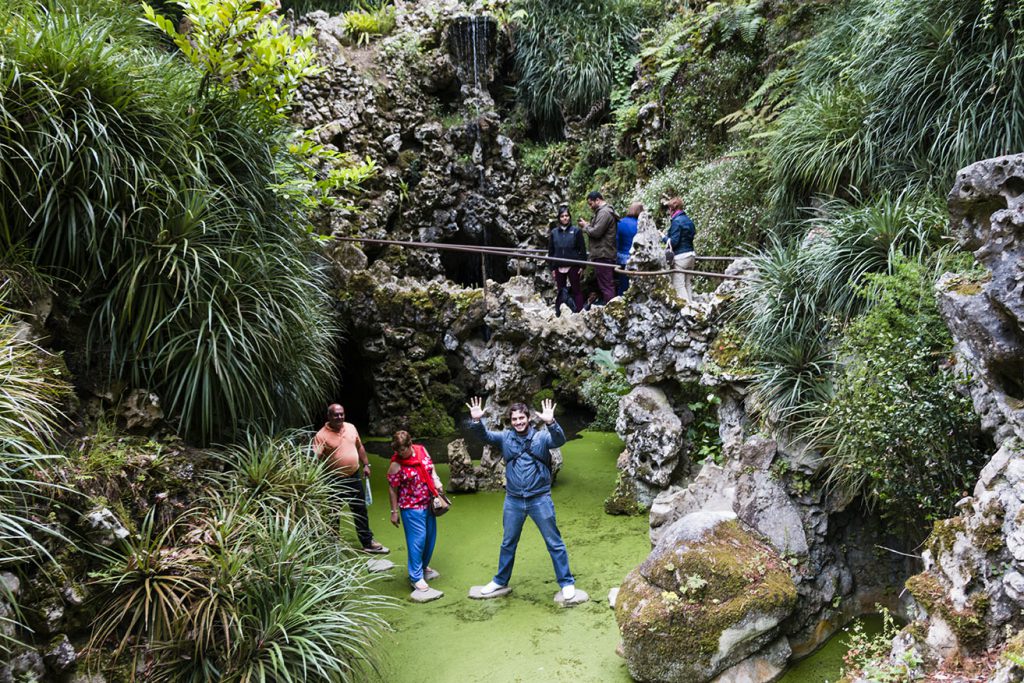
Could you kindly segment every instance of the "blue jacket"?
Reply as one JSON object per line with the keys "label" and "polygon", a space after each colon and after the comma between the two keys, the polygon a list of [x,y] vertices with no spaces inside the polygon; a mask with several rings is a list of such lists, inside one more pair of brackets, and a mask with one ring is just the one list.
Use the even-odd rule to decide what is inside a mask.
{"label": "blue jacket", "polygon": [[546,429],[538,431],[531,425],[525,435],[521,436],[510,428],[500,431],[487,430],[482,420],[478,421],[470,420],[469,429],[472,434],[492,446],[500,446],[506,466],[506,494],[520,497],[530,497],[549,492],[551,487],[551,448],[558,448],[566,442],[564,432],[557,422],[552,422]]}
{"label": "blue jacket", "polygon": [[678,255],[683,253],[695,251],[693,245],[695,234],[695,226],[691,218],[683,212],[678,212],[671,220],[667,236],[667,240],[674,254]]}
{"label": "blue jacket", "polygon": [[627,263],[630,250],[638,228],[638,219],[630,216],[626,216],[619,219],[617,226],[617,253],[616,262],[620,265],[624,265]]}

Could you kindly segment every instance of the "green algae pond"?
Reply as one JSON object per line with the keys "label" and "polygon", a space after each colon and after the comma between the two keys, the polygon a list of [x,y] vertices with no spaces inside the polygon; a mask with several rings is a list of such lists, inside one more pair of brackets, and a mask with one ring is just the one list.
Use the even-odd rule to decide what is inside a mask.
{"label": "green algae pond", "polygon": [[[607,599],[609,590],[618,586],[627,573],[645,559],[650,550],[646,517],[609,516],[603,512],[603,502],[613,488],[616,476],[615,462],[624,445],[614,433],[582,432],[563,447],[564,464],[552,493],[577,586],[590,595],[590,602],[573,608],[561,608],[552,601],[558,588],[543,540],[532,522],[526,521],[512,579],[513,592],[505,598],[478,601],[467,598],[469,586],[485,584],[494,575],[502,533],[501,516],[504,492],[453,494],[453,510],[438,521],[438,540],[431,565],[442,575],[430,585],[446,593],[440,600],[425,604],[412,604],[405,570],[406,548],[402,530],[391,526],[382,463],[374,457],[373,502],[369,509],[371,526],[377,538],[392,550],[388,557],[397,566],[376,585],[378,590],[397,599],[399,607],[386,616],[395,630],[380,641],[382,667],[379,679],[391,683],[430,681],[627,683],[631,680],[623,659],[614,654],[619,638],[614,616]],[[784,675],[784,683],[818,683],[837,680],[847,645],[840,635]],[[439,475],[447,482],[448,465],[438,464]]]}

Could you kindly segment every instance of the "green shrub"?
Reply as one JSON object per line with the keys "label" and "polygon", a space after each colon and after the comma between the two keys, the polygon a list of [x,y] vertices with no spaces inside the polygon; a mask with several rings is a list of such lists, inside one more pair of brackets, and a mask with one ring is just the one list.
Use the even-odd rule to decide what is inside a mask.
{"label": "green shrub", "polygon": [[980,446],[978,421],[973,412],[970,398],[957,390],[957,379],[945,367],[952,355],[952,338],[938,312],[933,292],[934,270],[914,261],[897,260],[892,274],[867,274],[861,291],[871,306],[865,313],[853,320],[843,335],[837,353],[840,363],[835,394],[824,406],[821,418],[809,432],[815,444],[824,449],[831,481],[846,490],[859,493],[896,528],[922,528],[953,513],[953,504],[966,494],[984,459]]}
{"label": "green shrub", "polygon": [[859,208],[837,200],[822,207],[823,216],[805,222],[806,235],[800,241],[771,235],[765,248],[752,258],[760,276],[747,284],[734,310],[736,324],[744,335],[756,373],[752,389],[764,417],[777,427],[786,428],[815,417],[832,392],[832,372],[835,358],[834,343],[847,321],[866,306],[860,286],[868,273],[889,271],[897,258],[908,257],[923,261],[935,249],[945,221],[937,199],[930,196],[919,198],[883,196]]}
{"label": "green shrub", "polygon": [[1,251],[27,249],[40,272],[62,278],[81,291],[81,327],[87,329],[88,358],[114,378],[155,390],[184,432],[203,440],[236,433],[243,424],[299,419],[331,379],[335,329],[325,293],[328,285],[298,203],[274,187],[285,180],[279,160],[291,129],[263,104],[218,87],[197,101],[205,75],[155,48],[133,5],[55,1],[46,9],[21,1],[12,6],[18,18],[0,38],[0,149]]}
{"label": "green shrub", "polygon": [[345,31],[360,45],[368,44],[373,37],[387,35],[395,28],[395,12],[393,6],[383,5],[377,8],[361,10],[353,10],[344,13],[342,22]]}
{"label": "green shrub", "polygon": [[221,455],[226,472],[212,477],[210,498],[160,532],[150,514],[137,532],[112,548],[99,550],[105,566],[91,576],[100,605],[90,649],[117,642],[112,659],[103,663],[113,669],[128,659],[148,663],[147,679],[161,682],[243,680],[302,681],[316,671],[318,680],[345,681],[364,680],[377,661],[373,641],[387,627],[379,613],[391,603],[368,591],[374,579],[365,570],[365,563],[337,535],[338,501],[328,493],[332,475],[309,455],[306,440],[287,435],[280,437],[250,437],[248,444]]}
{"label": "green shrub", "polygon": [[966,0],[857,0],[837,6],[816,36],[803,45],[796,69],[801,76],[792,98],[793,106],[777,119],[767,149],[777,199],[783,208],[803,203],[815,193],[837,194],[855,188],[868,192],[883,188],[917,186],[943,192],[951,185],[956,170],[976,160],[1006,154],[1024,147],[1024,62],[1020,58],[1024,14],[1014,2]]}
{"label": "green shrub", "polygon": [[848,631],[847,640],[848,644],[847,653],[843,658],[844,666],[841,676],[845,679],[861,679],[879,683],[901,683],[914,679],[914,670],[919,668],[922,662],[915,648],[907,648],[900,661],[891,662],[889,657],[892,650],[892,642],[900,633],[900,629],[890,612],[880,605],[875,605],[882,617],[883,622],[881,631],[873,635],[866,632],[862,621],[857,621]]}
{"label": "green shrub", "polygon": [[[699,255],[732,255],[741,254],[756,247],[768,231],[768,212],[759,171],[749,157],[727,156],[702,164],[684,163],[664,169],[648,181],[639,192],[639,199],[647,210],[657,215],[661,213],[661,200],[677,195],[683,198],[687,209],[696,226],[695,248]],[[667,216],[662,221],[667,228]]]}
{"label": "green shrub", "polygon": [[325,68],[315,63],[314,40],[311,28],[302,33],[295,33],[277,16],[272,3],[247,0],[177,0],[173,3],[180,9],[189,30],[180,33],[174,22],[161,15],[143,1],[142,6],[147,22],[163,31],[187,59],[204,74],[199,82],[197,96],[204,97],[208,88],[217,88],[234,93],[243,103],[252,102],[270,114],[283,116],[291,105],[295,91],[304,79],[323,72]]}
{"label": "green shrub", "polygon": [[[0,402],[0,570],[20,569],[27,562],[39,562],[48,556],[44,539],[59,534],[45,522],[45,515],[50,511],[48,487],[39,480],[38,472],[57,460],[53,443],[62,415],[62,402],[69,392],[54,364],[43,351],[21,338],[22,332],[8,314],[0,317]],[[20,626],[20,614],[16,611],[17,603],[5,588],[0,588],[0,596],[15,607],[14,614],[0,615],[0,655],[8,655],[19,643],[9,627]],[[9,286],[0,286],[0,301],[9,295]]]}
{"label": "green shrub", "polygon": [[586,0],[579,2],[564,0],[516,0],[515,5],[515,62],[519,77],[517,92],[519,100],[531,117],[550,133],[559,134],[565,115],[586,115],[595,104],[609,97],[617,80],[627,76],[622,70],[635,48],[635,38],[643,18],[643,7],[635,0]]}
{"label": "green shrub", "polygon": [[584,403],[596,412],[595,417],[588,428],[599,431],[614,431],[618,413],[619,399],[630,391],[630,386],[625,377],[624,370],[616,364],[608,351],[598,350],[591,358],[595,370],[583,382],[580,388],[580,396]]}
{"label": "green shrub", "polygon": [[[649,85],[647,97],[660,105],[663,130],[647,141],[640,155],[645,166],[671,164],[691,155],[706,156],[711,148],[725,141],[726,128],[719,120],[743,104],[751,90],[764,53],[763,3],[731,0],[724,2],[712,2],[698,9],[685,7],[644,41],[640,56],[641,83]],[[630,108],[620,107],[617,111],[620,129],[628,134]]]}

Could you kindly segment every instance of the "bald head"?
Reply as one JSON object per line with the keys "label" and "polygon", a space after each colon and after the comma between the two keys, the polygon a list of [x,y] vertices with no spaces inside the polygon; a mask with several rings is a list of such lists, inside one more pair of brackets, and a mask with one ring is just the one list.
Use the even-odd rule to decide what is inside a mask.
{"label": "bald head", "polygon": [[340,404],[334,403],[327,406],[327,422],[332,428],[337,429],[344,424],[345,418],[345,408]]}

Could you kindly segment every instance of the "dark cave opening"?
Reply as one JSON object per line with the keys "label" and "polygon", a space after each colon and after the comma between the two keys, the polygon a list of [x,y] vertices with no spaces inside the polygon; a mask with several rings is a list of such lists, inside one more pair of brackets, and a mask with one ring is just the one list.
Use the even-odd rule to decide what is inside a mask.
{"label": "dark cave opening", "polygon": [[[506,282],[509,278],[508,260],[505,256],[484,255],[459,251],[450,251],[446,250],[441,252],[440,259],[446,277],[454,283],[467,287],[482,287],[484,274],[487,279],[497,282]],[[482,233],[478,233],[475,238],[462,232],[447,243],[452,244],[483,246],[507,246],[505,245],[495,245],[492,241],[483,239]]]}

